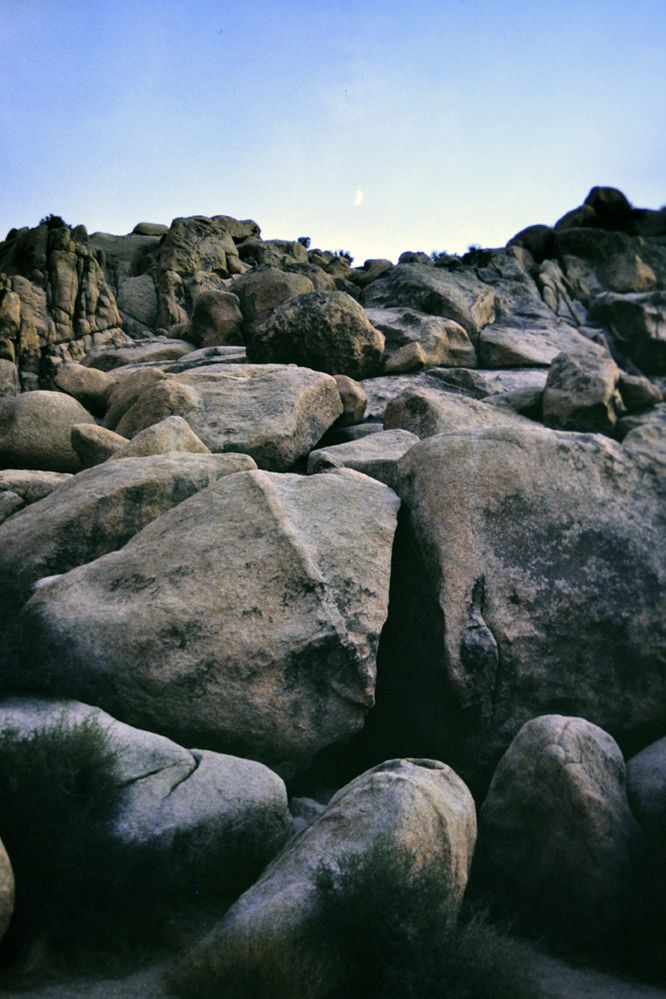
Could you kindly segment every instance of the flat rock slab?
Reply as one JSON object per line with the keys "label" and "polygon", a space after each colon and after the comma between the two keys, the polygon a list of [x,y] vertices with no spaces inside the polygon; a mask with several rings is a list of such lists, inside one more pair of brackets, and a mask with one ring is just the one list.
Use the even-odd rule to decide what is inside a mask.
{"label": "flat rock slab", "polygon": [[107,347],[97,348],[86,354],[82,361],[83,365],[105,371],[111,371],[119,367],[150,361],[159,362],[174,360],[196,350],[195,345],[188,341],[173,339],[166,337],[155,337],[144,340],[137,341],[117,347]]}
{"label": "flat rock slab", "polygon": [[552,318],[536,317],[533,322],[524,325],[513,323],[510,318],[503,322],[486,326],[481,332],[479,338],[479,354],[480,362],[483,367],[498,368],[542,365],[547,367],[560,352],[584,352],[596,346],[575,328],[553,315]]}
{"label": "flat rock slab", "polygon": [[201,441],[213,452],[235,451],[250,454],[260,467],[275,471],[287,470],[308,453],[344,410],[335,380],[332,376],[292,365],[233,365],[205,367],[160,380],[142,392],[114,429],[130,439],[141,430],[170,416],[178,415],[184,418]]}
{"label": "flat rock slab", "polygon": [[428,374],[431,379],[440,381],[450,390],[456,390],[476,398],[484,398],[491,395],[528,389],[544,390],[548,373],[546,368],[538,367],[495,369],[458,368],[436,367],[429,370]]}
{"label": "flat rock slab", "polygon": [[440,392],[433,389],[421,389],[411,391],[407,390],[387,405],[384,417],[384,425],[387,430],[403,429],[423,438],[440,434],[483,427],[508,427],[531,426],[530,421],[512,411],[499,408],[455,392]]}
{"label": "flat rock slab", "polygon": [[59,694],[98,704],[131,724],[168,735],[177,741],[259,759],[287,774],[305,765],[316,751],[359,730],[374,699],[377,642],[387,613],[389,569],[399,499],[386,486],[349,469],[311,477],[252,472],[229,476],[159,517],[120,550],[61,576],[43,581],[27,607],[23,631],[31,681]]}
{"label": "flat rock slab", "polygon": [[309,474],[328,471],[334,468],[351,468],[377,479],[390,487],[395,488],[397,477],[397,461],[420,439],[415,435],[401,429],[370,434],[358,440],[312,451],[308,459],[307,470]]}

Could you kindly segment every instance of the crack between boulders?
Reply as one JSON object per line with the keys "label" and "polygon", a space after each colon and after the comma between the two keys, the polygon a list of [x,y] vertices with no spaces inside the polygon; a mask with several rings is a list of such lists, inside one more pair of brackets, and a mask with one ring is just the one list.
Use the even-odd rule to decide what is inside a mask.
{"label": "crack between boulders", "polygon": [[[175,761],[177,762],[160,767],[156,767],[155,769],[131,778],[117,785],[118,789],[122,790],[156,775],[182,765],[182,761]],[[197,768],[198,764],[195,760],[195,764],[192,773]]]}

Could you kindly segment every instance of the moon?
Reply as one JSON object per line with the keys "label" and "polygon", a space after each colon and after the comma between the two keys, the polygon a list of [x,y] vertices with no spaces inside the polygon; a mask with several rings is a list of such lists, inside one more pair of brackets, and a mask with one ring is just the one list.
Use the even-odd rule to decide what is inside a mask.
{"label": "moon", "polygon": [[363,204],[365,197],[363,191],[358,188],[355,193],[354,200],[354,206],[359,206]]}

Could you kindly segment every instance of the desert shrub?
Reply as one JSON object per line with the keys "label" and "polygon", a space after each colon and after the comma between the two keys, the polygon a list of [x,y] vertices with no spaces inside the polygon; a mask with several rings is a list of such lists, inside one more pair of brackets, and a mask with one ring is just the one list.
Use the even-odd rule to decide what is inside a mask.
{"label": "desert shrub", "polygon": [[285,950],[276,939],[261,931],[235,941],[226,948],[204,954],[197,950],[178,963],[166,976],[166,983],[171,992],[185,999],[298,999],[338,999],[331,986],[332,977],[324,959],[319,960],[311,956],[306,944],[296,956]]}
{"label": "desert shrub", "polygon": [[408,851],[387,843],[366,854],[345,857],[337,867],[322,866],[317,873],[316,884],[324,927],[338,948],[347,979],[342,995],[349,999],[529,999],[540,994],[530,969],[530,949],[489,924],[482,910],[464,911],[456,925],[451,923],[439,873],[434,866],[418,867],[414,856]]}
{"label": "desert shrub", "polygon": [[7,729],[0,733],[0,834],[12,862],[16,884],[16,903],[8,937],[10,945],[21,946],[40,933],[60,938],[75,932],[79,924],[86,924],[95,901],[95,888],[99,867],[104,868],[106,839],[102,828],[115,812],[119,794],[116,755],[104,730],[93,720],[87,720],[73,727],[61,720],[57,725],[38,729],[27,735],[14,729]]}
{"label": "desert shrub", "polygon": [[353,262],[354,258],[350,252],[343,249],[334,251],[333,255],[338,258],[343,259],[347,261],[350,266]]}
{"label": "desert shrub", "polygon": [[39,225],[45,224],[48,228],[50,230],[63,227],[68,229],[72,228],[70,224],[66,222],[61,216],[54,214],[50,214],[40,219]]}
{"label": "desert shrub", "polygon": [[307,236],[302,236],[298,237],[297,242],[303,246],[306,250],[310,249],[311,243],[311,237]]}

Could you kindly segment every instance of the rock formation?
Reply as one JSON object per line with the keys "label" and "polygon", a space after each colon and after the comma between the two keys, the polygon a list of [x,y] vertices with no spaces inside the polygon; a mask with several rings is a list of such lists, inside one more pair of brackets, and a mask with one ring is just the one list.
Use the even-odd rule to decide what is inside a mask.
{"label": "rock formation", "polygon": [[[156,827],[177,828],[190,787],[209,847],[247,828],[202,805],[199,793],[224,797],[224,774],[233,773],[232,804],[251,809],[253,788],[283,786],[267,765],[288,780],[301,832],[210,939],[254,932],[243,913],[309,912],[305,873],[324,853],[330,862],[359,846],[348,816],[358,814],[369,838],[393,816],[393,786],[451,785],[455,850],[439,803],[408,828],[416,852],[456,859],[448,888],[452,911],[459,909],[474,841],[472,800],[453,767],[483,804],[479,861],[505,910],[563,938],[583,911],[617,908],[650,895],[649,878],[664,828],[666,707],[666,212],[634,208],[619,190],[594,187],[582,205],[552,225],[530,225],[501,248],[472,250],[462,257],[411,252],[354,267],[347,254],[307,248],[307,240],[263,240],[257,223],[224,215],[175,219],[169,227],[140,222],[129,235],[89,234],[53,217],[33,229],[12,230],[0,247],[0,697],[0,731],[35,712],[94,716],[159,763],[131,773],[139,817],[154,808]],[[12,907],[11,859],[0,852],[0,930]],[[325,811],[312,799],[357,778]],[[165,862],[177,865],[181,839],[164,833]],[[269,791],[272,813],[284,834],[287,815]],[[545,781],[565,814],[544,805]],[[623,791],[623,753],[629,758],[629,805]],[[526,855],[542,858],[524,877],[520,869]],[[284,879],[301,887],[287,906]],[[652,893],[649,912],[666,924]]]}

